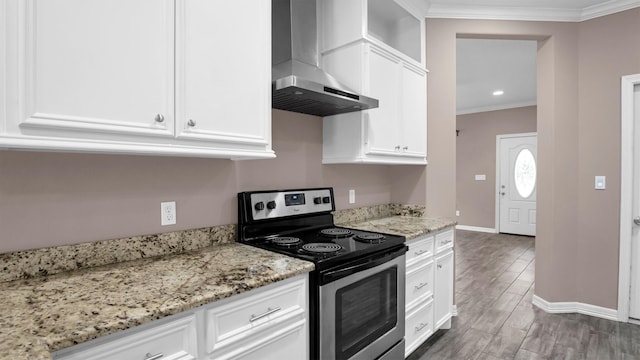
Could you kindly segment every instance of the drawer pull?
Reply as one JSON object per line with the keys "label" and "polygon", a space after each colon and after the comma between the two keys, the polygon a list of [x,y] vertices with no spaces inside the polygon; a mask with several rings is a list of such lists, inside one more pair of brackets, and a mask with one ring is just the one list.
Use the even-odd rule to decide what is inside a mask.
{"label": "drawer pull", "polygon": [[150,353],[146,353],[145,358],[145,360],[157,360],[165,356],[164,355],[163,353],[160,353],[153,355]]}
{"label": "drawer pull", "polygon": [[427,250],[420,250],[422,251],[418,251],[414,252],[414,255],[417,256],[421,255],[429,251]]}
{"label": "drawer pull", "polygon": [[418,332],[419,332],[429,325],[429,323],[421,323],[419,326],[415,327],[415,331]]}
{"label": "drawer pull", "polygon": [[415,289],[418,290],[429,284],[427,283],[420,283],[420,284],[415,286]]}
{"label": "drawer pull", "polygon": [[254,315],[252,314],[250,319],[248,320],[251,322],[257,321],[258,320],[262,318],[272,314],[276,312],[281,310],[281,307],[277,307],[273,309],[269,308],[268,309],[267,311],[259,315]]}

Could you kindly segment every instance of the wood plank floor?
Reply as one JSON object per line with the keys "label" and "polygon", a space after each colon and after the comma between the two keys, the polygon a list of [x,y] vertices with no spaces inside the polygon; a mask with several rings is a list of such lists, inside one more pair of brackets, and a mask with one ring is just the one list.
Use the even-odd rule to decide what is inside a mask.
{"label": "wood plank floor", "polygon": [[532,305],[535,261],[534,238],[514,235],[480,233],[456,230],[456,300],[458,316],[453,318],[451,330],[441,330],[409,356],[407,360],[456,359],[594,359],[600,360],[617,359],[640,359],[640,326],[626,323],[620,323],[579,314],[548,314]]}

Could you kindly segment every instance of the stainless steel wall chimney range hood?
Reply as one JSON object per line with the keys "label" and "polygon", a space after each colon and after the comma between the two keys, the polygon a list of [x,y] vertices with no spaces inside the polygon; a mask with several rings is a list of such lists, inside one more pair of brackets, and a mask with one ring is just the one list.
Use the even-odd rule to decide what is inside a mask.
{"label": "stainless steel wall chimney range hood", "polygon": [[317,38],[316,0],[272,0],[272,107],[279,109],[319,116],[327,116],[379,107],[378,100],[357,94],[341,84],[334,78],[319,68],[319,54]]}

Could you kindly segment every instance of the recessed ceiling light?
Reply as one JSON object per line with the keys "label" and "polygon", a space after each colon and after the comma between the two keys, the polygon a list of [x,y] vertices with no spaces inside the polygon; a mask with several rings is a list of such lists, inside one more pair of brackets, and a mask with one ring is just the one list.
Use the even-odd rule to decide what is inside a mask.
{"label": "recessed ceiling light", "polygon": [[494,97],[495,96],[499,96],[504,94],[504,91],[502,90],[497,90],[493,92]]}

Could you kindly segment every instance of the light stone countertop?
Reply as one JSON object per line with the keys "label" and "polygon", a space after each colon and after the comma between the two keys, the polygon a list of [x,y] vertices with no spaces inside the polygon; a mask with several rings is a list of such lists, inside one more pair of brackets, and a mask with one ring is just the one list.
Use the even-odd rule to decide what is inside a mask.
{"label": "light stone countertop", "polygon": [[[0,359],[50,359],[52,352],[187,310],[313,270],[314,264],[234,242],[235,228],[231,226],[218,227],[76,245],[26,251],[0,255],[6,273],[5,280],[0,283],[0,297],[3,303],[0,309]],[[379,206],[346,210],[337,214],[336,223],[341,226],[365,230],[404,235],[408,240],[455,225],[455,221],[439,218],[425,218],[420,207],[400,207],[394,209]],[[177,255],[170,252],[186,250],[195,250]],[[104,265],[107,260],[118,263]]]}
{"label": "light stone countertop", "polygon": [[393,234],[405,236],[409,240],[410,240],[429,233],[438,231],[456,225],[456,222],[445,218],[436,218],[405,216],[391,216],[382,218],[363,221],[347,222],[338,225],[342,226],[362,230]]}
{"label": "light stone countertop", "polygon": [[314,264],[275,253],[236,243],[211,246],[199,250],[176,255],[148,258],[45,276],[0,283],[0,291],[3,302],[0,308],[0,359],[51,359],[51,352],[180,312],[313,270]]}

